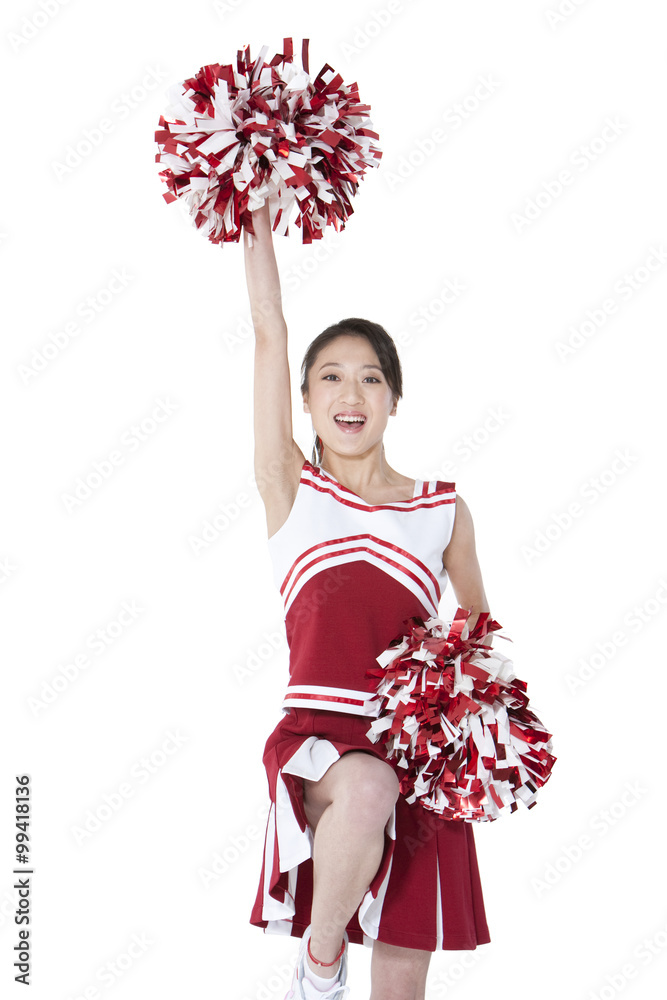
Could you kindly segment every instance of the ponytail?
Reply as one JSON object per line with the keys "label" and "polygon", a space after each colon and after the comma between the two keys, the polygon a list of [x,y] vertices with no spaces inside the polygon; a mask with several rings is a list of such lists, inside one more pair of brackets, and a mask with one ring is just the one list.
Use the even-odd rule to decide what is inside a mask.
{"label": "ponytail", "polygon": [[315,466],[319,467],[321,463],[323,455],[322,450],[322,443],[320,438],[316,433],[312,453],[311,463]]}

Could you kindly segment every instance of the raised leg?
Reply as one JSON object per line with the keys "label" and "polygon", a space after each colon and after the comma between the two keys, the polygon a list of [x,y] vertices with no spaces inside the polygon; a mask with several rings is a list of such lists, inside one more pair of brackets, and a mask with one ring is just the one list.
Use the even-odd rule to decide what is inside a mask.
{"label": "raised leg", "polygon": [[[384,849],[384,832],[399,793],[398,779],[390,765],[370,754],[354,751],[345,754],[333,764],[319,782],[304,780],[304,806],[309,824],[314,831],[313,863],[314,867],[313,897],[311,919],[311,952],[322,962],[332,962],[339,952],[345,929],[378,869]],[[307,960],[309,967],[323,976],[332,976],[338,966],[323,969]]]}

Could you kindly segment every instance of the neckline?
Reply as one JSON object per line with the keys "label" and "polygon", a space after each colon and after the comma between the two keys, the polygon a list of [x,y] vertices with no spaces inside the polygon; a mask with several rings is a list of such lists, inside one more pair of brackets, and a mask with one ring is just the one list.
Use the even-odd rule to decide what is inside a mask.
{"label": "neckline", "polygon": [[348,487],[344,486],[334,475],[321,467],[313,464],[306,460],[306,464],[315,469],[325,477],[331,480],[342,489],[349,493],[356,498],[369,507],[380,507],[411,503],[413,501],[421,495],[424,481],[419,479],[415,479],[413,493],[409,499],[402,499],[386,501],[383,503],[372,503],[366,500]]}

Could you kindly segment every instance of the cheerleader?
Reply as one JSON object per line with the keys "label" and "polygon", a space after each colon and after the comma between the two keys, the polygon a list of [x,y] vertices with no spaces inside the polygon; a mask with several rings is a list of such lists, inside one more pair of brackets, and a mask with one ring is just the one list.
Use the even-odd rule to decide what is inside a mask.
{"label": "cheerleader", "polygon": [[255,475],[264,506],[275,582],[283,597],[290,662],[281,720],[267,739],[263,756],[271,798],[262,867],[251,923],[268,931],[299,937],[301,943],[288,1000],[341,1000],[348,995],[347,964],[349,943],[371,946],[371,1000],[424,1000],[429,959],[435,950],[469,950],[490,942],[471,823],[444,818],[400,793],[401,768],[368,733],[377,714],[377,658],[401,630],[406,618],[433,618],[449,578],[459,605],[471,611],[469,627],[489,608],[478,563],[471,513],[451,482],[415,480],[396,471],[387,463],[382,434],[402,395],[401,367],[393,340],[379,324],[353,317],[327,328],[312,341],[303,360],[300,385],[304,409],[311,416],[316,442],[308,460],[293,439],[286,325],[283,315],[269,204],[252,212],[253,236],[244,231],[245,268],[255,337],[254,397]]}

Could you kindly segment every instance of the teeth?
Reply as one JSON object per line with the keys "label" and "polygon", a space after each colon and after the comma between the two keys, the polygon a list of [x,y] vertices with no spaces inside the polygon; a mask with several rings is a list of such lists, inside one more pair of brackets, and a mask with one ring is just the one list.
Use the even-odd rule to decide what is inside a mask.
{"label": "teeth", "polygon": [[334,418],[339,421],[351,423],[352,422],[365,422],[365,418],[363,417],[338,416]]}

